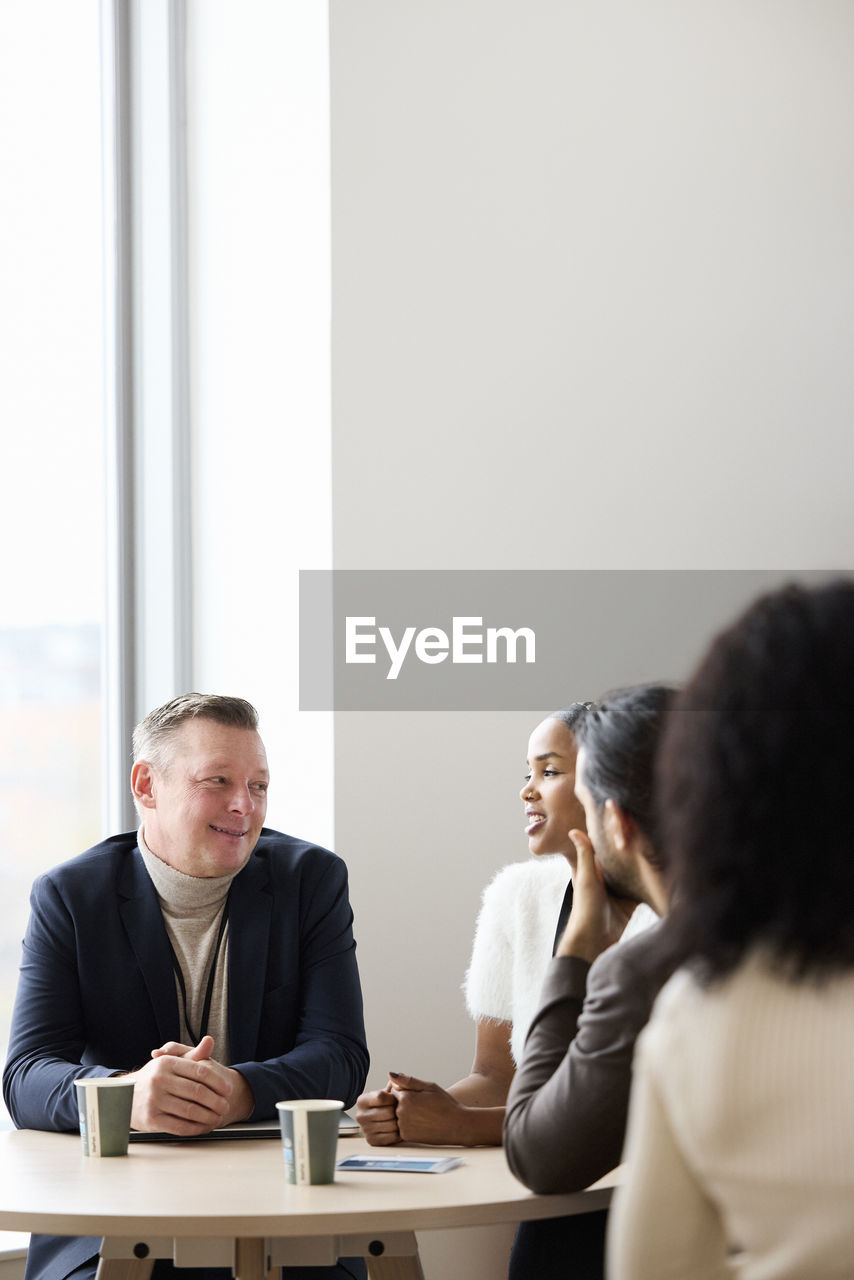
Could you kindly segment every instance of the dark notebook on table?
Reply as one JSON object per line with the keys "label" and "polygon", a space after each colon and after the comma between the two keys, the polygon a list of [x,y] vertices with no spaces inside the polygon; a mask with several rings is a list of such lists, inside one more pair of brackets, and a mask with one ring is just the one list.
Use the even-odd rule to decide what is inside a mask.
{"label": "dark notebook on table", "polygon": [[[171,1142],[262,1139],[276,1138],[280,1136],[280,1123],[276,1120],[241,1123],[234,1124],[193,1137],[182,1137],[164,1132],[143,1132],[131,1131],[129,1138],[130,1142]],[[360,1132],[358,1124],[348,1113],[343,1112],[339,1122],[339,1136],[354,1136]]]}

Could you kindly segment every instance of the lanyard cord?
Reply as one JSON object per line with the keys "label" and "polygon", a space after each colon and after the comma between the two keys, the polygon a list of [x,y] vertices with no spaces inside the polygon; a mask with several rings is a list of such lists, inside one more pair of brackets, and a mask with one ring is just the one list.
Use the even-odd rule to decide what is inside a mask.
{"label": "lanyard cord", "polygon": [[195,1046],[207,1034],[213,991],[218,960],[228,915],[228,901],[226,900],[221,914],[220,923],[210,967],[199,1034],[194,1032],[190,1023],[188,1009],[186,987],[183,973],[170,938],[169,943],[173,968],[180,992],[183,1012],[184,1023]]}

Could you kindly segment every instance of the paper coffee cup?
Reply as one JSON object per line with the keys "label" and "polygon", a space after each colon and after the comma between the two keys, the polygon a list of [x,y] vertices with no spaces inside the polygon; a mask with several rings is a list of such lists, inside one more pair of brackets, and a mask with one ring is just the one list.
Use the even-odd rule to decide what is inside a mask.
{"label": "paper coffee cup", "polygon": [[328,1099],[302,1099],[277,1102],[283,1147],[287,1181],[292,1184],[303,1185],[331,1183],[334,1179],[340,1116],[343,1110],[343,1101]]}
{"label": "paper coffee cup", "polygon": [[121,1077],[88,1077],[75,1080],[78,1103],[79,1122],[84,1155],[99,1157],[127,1155],[134,1082]]}

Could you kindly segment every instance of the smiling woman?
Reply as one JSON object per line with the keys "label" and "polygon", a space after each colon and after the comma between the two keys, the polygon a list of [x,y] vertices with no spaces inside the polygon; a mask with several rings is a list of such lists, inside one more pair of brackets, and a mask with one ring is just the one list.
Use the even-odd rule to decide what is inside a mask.
{"label": "smiling woman", "polygon": [[525,832],[534,862],[516,863],[502,869],[485,890],[465,986],[467,1008],[479,1028],[484,1024],[505,1023],[511,1062],[510,1076],[518,1062],[553,946],[571,905],[571,873],[575,863],[575,847],[568,833],[574,829],[586,830],[584,811],[575,793],[576,731],[589,710],[590,703],[574,703],[546,717],[531,733],[528,745],[526,775],[519,795],[524,806]]}
{"label": "smiling woman", "polygon": [[[525,816],[529,821],[525,829],[531,854],[563,853],[572,863],[575,849],[567,833],[574,828],[585,829],[584,811],[575,793],[575,772],[577,749],[572,727],[581,719],[580,714],[573,716],[574,707],[566,711],[549,716],[536,727],[529,741],[527,763],[528,769],[520,795],[525,807]],[[583,704],[577,704],[583,712]]]}
{"label": "smiling woman", "polygon": [[391,1074],[388,1088],[361,1096],[356,1113],[369,1141],[378,1146],[403,1141],[481,1145],[501,1144],[504,1104],[556,938],[569,911],[575,850],[569,832],[576,827],[584,830],[584,812],[574,792],[576,753],[575,731],[591,704],[575,703],[547,717],[534,729],[528,744],[527,770],[520,796],[524,806],[525,833],[534,859],[504,867],[486,888],[476,928],[472,957],[465,984],[466,1003],[476,1026],[475,1054],[470,1074],[446,1090],[402,1073]]}

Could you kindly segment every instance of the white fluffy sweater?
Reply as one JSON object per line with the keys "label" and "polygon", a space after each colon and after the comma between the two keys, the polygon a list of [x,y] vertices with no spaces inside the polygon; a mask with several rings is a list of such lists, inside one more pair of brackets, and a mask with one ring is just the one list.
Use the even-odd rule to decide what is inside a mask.
{"label": "white fluffy sweater", "polygon": [[[570,876],[570,866],[562,855],[536,857],[503,867],[484,890],[474,938],[471,961],[463,987],[469,1013],[475,1020],[490,1019],[512,1023],[511,1049],[515,1063],[519,1063],[527,1033],[539,1003],[539,996],[552,953],[559,912]],[[635,912],[623,937],[627,938],[658,919],[651,909],[642,905]]]}

